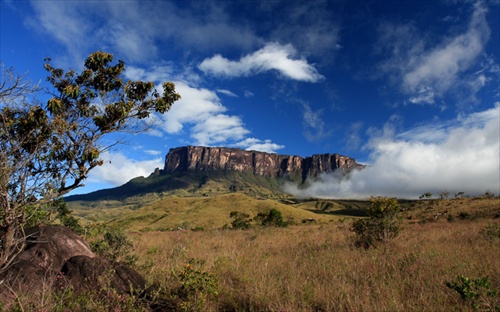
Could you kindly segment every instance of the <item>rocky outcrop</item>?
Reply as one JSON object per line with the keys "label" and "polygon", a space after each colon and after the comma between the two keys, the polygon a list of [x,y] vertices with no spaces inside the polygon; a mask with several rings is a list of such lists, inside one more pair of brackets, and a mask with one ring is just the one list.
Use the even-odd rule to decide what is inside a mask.
{"label": "rocky outcrop", "polygon": [[84,240],[69,229],[62,226],[51,226],[40,225],[26,230],[26,243],[25,247],[6,271],[0,273],[0,303],[4,304],[4,308],[14,303],[18,295],[27,293],[33,302],[38,302],[43,299],[44,292],[50,289],[57,291],[70,287],[78,292],[86,290],[98,291],[103,287],[111,287],[118,295],[125,294],[130,294],[132,290],[140,292],[145,289],[146,281],[138,272],[122,264],[105,259],[96,255],[91,251],[90,247]]}
{"label": "rocky outcrop", "polygon": [[222,170],[246,172],[273,178],[288,178],[292,180],[304,180],[311,177],[314,178],[323,173],[327,173],[339,170],[348,171],[354,169],[361,169],[365,166],[356,163],[355,159],[337,154],[319,154],[304,158],[299,156],[283,155],[254,151],[250,151],[233,148],[189,146],[171,148],[166,157],[164,172],[181,172],[190,170],[205,171],[215,171]]}

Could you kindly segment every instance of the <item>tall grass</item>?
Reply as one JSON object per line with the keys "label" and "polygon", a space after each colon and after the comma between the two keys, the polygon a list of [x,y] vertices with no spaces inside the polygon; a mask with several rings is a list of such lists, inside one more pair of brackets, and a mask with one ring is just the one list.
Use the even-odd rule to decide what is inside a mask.
{"label": "tall grass", "polygon": [[444,285],[458,274],[475,277],[489,275],[491,282],[498,287],[500,283],[500,240],[490,240],[480,233],[489,222],[483,221],[438,222],[422,224],[407,224],[399,237],[376,249],[354,249],[349,225],[335,222],[319,226],[302,226],[286,228],[256,228],[244,231],[217,230],[201,232],[188,231],[134,234],[135,250],[145,262],[150,261],[156,265],[150,270],[145,272],[149,279],[173,289],[179,286],[179,281],[175,274],[190,258],[204,260],[206,270],[214,273],[219,283],[219,295],[204,306],[202,310],[213,311],[413,311],[445,311],[466,309],[458,295]]}
{"label": "tall grass", "polygon": [[[247,230],[232,230],[214,229],[202,231],[138,231],[128,235],[133,244],[133,252],[138,256],[137,269],[153,284],[159,287],[158,311],[405,311],[468,311],[471,307],[453,290],[446,286],[446,282],[452,281],[459,275],[474,278],[488,277],[494,288],[500,288],[500,199],[485,200],[463,199],[457,200],[423,201],[419,203],[408,203],[401,214],[403,221],[398,237],[370,249],[356,248],[354,234],[351,229],[353,219],[337,218],[327,222],[282,228],[254,226]],[[43,310],[52,311],[86,310],[95,311],[149,311],[148,303],[134,297],[125,297],[109,292],[74,294],[68,289],[61,293],[44,292],[42,298],[35,303],[28,293],[17,298],[19,311]]]}

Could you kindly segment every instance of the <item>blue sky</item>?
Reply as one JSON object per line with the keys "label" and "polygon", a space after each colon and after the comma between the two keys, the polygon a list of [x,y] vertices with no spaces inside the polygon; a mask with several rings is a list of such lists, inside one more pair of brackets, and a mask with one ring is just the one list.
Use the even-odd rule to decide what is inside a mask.
{"label": "blue sky", "polygon": [[51,57],[55,66],[80,70],[84,60],[91,52],[99,50],[112,53],[127,64],[126,78],[155,81],[173,81],[182,97],[165,116],[156,116],[156,125],[149,133],[119,136],[129,142],[103,155],[106,164],[95,170],[79,193],[120,185],[137,176],[147,176],[157,167],[163,168],[164,157],[170,148],[185,145],[225,146],[304,156],[322,153],[341,153],[369,165],[368,169],[353,175],[349,181],[339,182],[335,176],[323,176],[306,190],[287,189],[299,195],[338,198],[362,198],[372,195],[414,197],[429,191],[435,194],[445,191],[481,194],[487,191],[500,193],[500,77],[500,2],[496,1],[159,1],[11,1],[2,0],[0,15],[0,60],[7,66],[35,81],[44,81],[43,58]]}

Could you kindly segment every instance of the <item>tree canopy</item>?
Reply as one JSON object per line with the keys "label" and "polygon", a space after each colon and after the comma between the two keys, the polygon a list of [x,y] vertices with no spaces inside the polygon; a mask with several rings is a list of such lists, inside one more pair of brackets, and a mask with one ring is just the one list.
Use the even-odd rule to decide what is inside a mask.
{"label": "tree canopy", "polygon": [[163,83],[161,92],[157,91],[153,82],[124,80],[125,65],[123,60],[113,64],[113,55],[105,52],[94,52],[86,59],[82,73],[53,67],[49,58],[45,59],[44,67],[48,73],[47,81],[54,87],[51,91],[44,90],[50,94],[50,99],[44,103],[37,100],[37,95],[44,91],[39,85],[30,83],[22,76],[15,75],[13,70],[2,67],[2,80],[0,87],[0,271],[6,268],[25,245],[24,227],[37,211],[48,207],[51,202],[74,189],[80,187],[92,169],[103,164],[100,154],[117,143],[105,144],[103,138],[112,133],[121,132],[140,132],[148,129],[147,119],[153,113],[166,113],[174,102],[181,99],[172,82]]}

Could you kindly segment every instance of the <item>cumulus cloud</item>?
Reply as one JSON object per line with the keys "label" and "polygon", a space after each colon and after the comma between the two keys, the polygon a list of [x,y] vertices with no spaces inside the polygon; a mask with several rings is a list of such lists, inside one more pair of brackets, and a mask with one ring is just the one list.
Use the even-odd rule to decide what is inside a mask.
{"label": "cumulus cloud", "polygon": [[348,179],[343,179],[337,175],[322,175],[306,189],[300,189],[293,185],[287,185],[285,191],[302,197],[347,198],[366,198],[372,195],[393,196],[404,198],[415,198],[428,191],[435,194],[445,191],[452,193],[461,192],[472,195],[483,194],[487,191],[496,193],[500,192],[500,103],[496,103],[494,108],[464,116],[459,116],[457,119],[439,124],[424,125],[392,137],[389,132],[381,131],[382,136],[372,138],[369,147],[371,151],[370,163],[364,170],[353,172]]}
{"label": "cumulus cloud", "polygon": [[120,152],[106,152],[101,154],[101,158],[105,161],[103,165],[92,170],[89,176],[88,182],[92,183],[93,182],[108,183],[114,186],[120,186],[134,178],[142,176],[147,177],[153,172],[155,168],[163,168],[164,163],[162,158],[156,158],[148,160],[136,160],[128,158]]}
{"label": "cumulus cloud", "polygon": [[312,65],[311,65],[304,59],[299,59],[293,58],[297,53],[291,44],[283,45],[276,43],[268,43],[265,47],[251,54],[246,55],[238,61],[231,61],[218,54],[209,59],[205,59],[199,66],[199,69],[208,74],[224,77],[228,77],[249,76],[272,70],[275,70],[288,79],[311,82],[315,82],[323,78]]}
{"label": "cumulus cloud", "polygon": [[[208,146],[223,145],[237,145],[248,140],[256,140],[258,141],[239,146],[243,148],[251,147],[257,150],[275,150],[282,147],[267,140],[263,141],[245,138],[250,132],[245,126],[241,118],[237,116],[227,114],[227,108],[222,103],[217,93],[225,94],[229,96],[236,95],[229,90],[221,89],[214,91],[204,88],[200,88],[194,87],[183,81],[175,81],[176,91],[181,95],[181,99],[175,103],[167,114],[157,116],[156,119],[160,120],[159,127],[165,132],[169,134],[180,134],[184,132],[188,132],[190,137],[194,141],[189,144]],[[127,78],[131,79],[148,80],[157,82],[170,80],[172,74],[170,66],[155,66],[147,70],[134,67],[127,68]],[[161,91],[160,85],[156,88]],[[157,134],[158,129],[153,134]]]}
{"label": "cumulus cloud", "polygon": [[418,29],[412,24],[398,26],[389,24],[382,25],[379,30],[381,34],[380,40],[382,49],[388,50],[393,56],[379,66],[382,70],[393,75],[394,80],[401,83],[401,90],[410,97],[408,102],[414,104],[433,104],[448,92],[462,88],[468,88],[471,93],[476,93],[479,89],[476,85],[468,87],[469,71],[478,66],[490,34],[490,30],[486,18],[487,9],[480,3],[476,3],[468,26],[465,32],[446,37],[437,45],[428,48],[425,35],[418,35]]}
{"label": "cumulus cloud", "polygon": [[236,116],[230,116],[223,114],[217,114],[219,115],[214,115],[209,118],[198,123],[193,128],[191,137],[195,139],[197,145],[209,146],[210,145],[223,143],[230,141],[240,140],[251,131],[245,128],[240,118]]}
{"label": "cumulus cloud", "polygon": [[258,151],[270,153],[277,153],[277,151],[284,148],[285,146],[274,143],[270,140],[262,140],[254,138],[248,138],[235,144],[236,147],[242,148],[248,150]]}
{"label": "cumulus cloud", "polygon": [[182,98],[174,104],[168,114],[162,115],[163,121],[162,127],[168,134],[178,133],[182,130],[185,124],[197,124],[202,123],[211,118],[226,111],[227,109],[220,101],[216,93],[210,90],[203,88],[194,88],[183,82],[176,82],[176,89]]}

